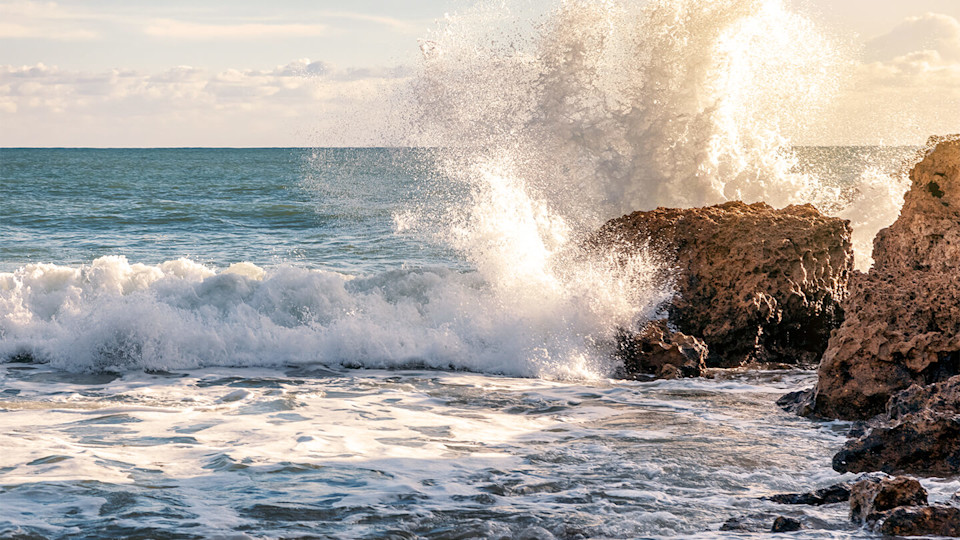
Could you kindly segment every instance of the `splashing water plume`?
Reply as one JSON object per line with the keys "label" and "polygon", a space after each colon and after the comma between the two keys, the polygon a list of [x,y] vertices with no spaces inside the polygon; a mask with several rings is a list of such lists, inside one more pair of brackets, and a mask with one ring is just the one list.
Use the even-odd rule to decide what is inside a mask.
{"label": "splashing water plume", "polygon": [[[715,204],[731,200],[764,201],[776,207],[811,202],[827,214],[840,214],[848,202],[837,185],[798,171],[789,135],[803,132],[838,92],[846,63],[839,50],[804,17],[788,10],[782,0],[656,0],[649,3],[563,0],[546,12],[524,2],[484,3],[448,19],[439,31],[422,43],[425,60],[414,90],[418,111],[414,130],[419,143],[441,145],[447,175],[470,187],[479,202],[491,199],[504,179],[488,172],[508,162],[514,194],[529,198],[542,214],[538,222],[552,222],[549,228],[538,227],[548,245],[557,243],[557,229],[565,229],[560,243],[577,238],[610,217],[658,206],[687,207]],[[896,217],[896,186],[888,190],[892,202],[878,209],[847,209],[844,214],[858,225],[858,261],[869,260],[869,238]],[[471,230],[479,243],[489,243],[488,217],[465,211],[442,218],[459,224],[461,246]],[[875,195],[884,189],[867,173],[865,191]],[[529,242],[530,235],[503,234],[501,242]],[[524,227],[522,223],[501,226],[504,233]],[[467,249],[477,266],[488,266]]]}

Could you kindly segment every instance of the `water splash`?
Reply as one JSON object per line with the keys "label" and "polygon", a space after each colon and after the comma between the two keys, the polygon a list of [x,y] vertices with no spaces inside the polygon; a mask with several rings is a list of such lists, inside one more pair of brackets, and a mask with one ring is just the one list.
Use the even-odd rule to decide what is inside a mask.
{"label": "water splash", "polygon": [[[896,217],[897,181],[884,188],[872,174],[864,174],[863,196],[872,199],[885,189],[889,199],[874,207],[851,206],[842,186],[799,170],[790,135],[811,126],[839,91],[846,61],[840,49],[817,30],[812,22],[787,8],[782,0],[657,0],[649,2],[565,0],[546,10],[525,2],[486,2],[447,19],[442,27],[422,43],[425,60],[413,88],[417,107],[414,139],[421,143],[442,145],[447,175],[471,187],[482,201],[497,190],[486,170],[509,162],[511,174],[524,193],[551,214],[547,221],[564,223],[566,238],[575,238],[609,218],[658,206],[688,207],[714,204],[730,200],[764,201],[776,207],[811,202],[827,213],[851,218],[857,228],[857,255],[861,268],[870,256],[869,238]],[[481,220],[467,212],[448,219],[468,231]],[[489,230],[477,227],[477,241],[489,244]],[[500,241],[513,242],[506,234]]]}

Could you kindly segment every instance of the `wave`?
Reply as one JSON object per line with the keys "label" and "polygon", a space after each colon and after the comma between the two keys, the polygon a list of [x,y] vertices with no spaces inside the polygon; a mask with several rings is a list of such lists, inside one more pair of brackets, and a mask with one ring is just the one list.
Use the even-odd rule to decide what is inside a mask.
{"label": "wave", "polygon": [[[878,177],[874,169],[863,171],[855,186],[842,186],[799,170],[791,136],[817,123],[839,91],[849,61],[843,49],[822,34],[810,20],[786,7],[784,0],[653,0],[649,2],[568,0],[553,3],[551,9],[521,1],[484,3],[450,18],[422,44],[425,59],[412,91],[416,111],[410,133],[417,142],[441,144],[449,176],[473,188],[481,205],[498,191],[501,177],[518,186],[518,192],[546,209],[553,226],[541,234],[546,238],[565,228],[565,237],[574,237],[615,216],[659,206],[694,207],[734,200],[763,201],[777,207],[811,202],[826,213],[851,219],[856,228],[858,266],[868,267],[873,235],[896,218],[906,184],[905,175]],[[481,221],[475,208],[441,218],[462,231]]]}
{"label": "wave", "polygon": [[[33,359],[69,371],[171,370],[215,366],[268,366],[315,363],[351,367],[425,367],[551,378],[593,378],[610,374],[614,367],[602,351],[616,323],[630,317],[649,316],[660,298],[639,299],[629,291],[645,290],[635,271],[619,282],[611,276],[620,267],[600,261],[583,262],[594,267],[598,280],[565,283],[553,288],[498,291],[474,272],[458,272],[441,268],[398,270],[362,277],[290,266],[265,269],[243,262],[220,271],[183,259],[152,266],[128,263],[124,257],[109,256],[78,267],[31,264],[11,273],[0,273],[0,359]],[[618,289],[602,285],[618,282]]]}

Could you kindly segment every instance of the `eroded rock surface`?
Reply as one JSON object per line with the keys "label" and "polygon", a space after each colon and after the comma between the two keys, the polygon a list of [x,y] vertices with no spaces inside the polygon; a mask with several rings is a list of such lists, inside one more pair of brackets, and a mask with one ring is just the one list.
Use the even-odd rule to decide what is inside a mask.
{"label": "eroded rock surface", "polygon": [[618,341],[618,356],[623,360],[625,375],[631,377],[646,375],[669,379],[681,377],[699,377],[705,368],[708,348],[700,339],[678,332],[674,332],[669,329],[665,320],[649,322],[639,333],[623,333]]}
{"label": "eroded rock surface", "polygon": [[779,494],[767,497],[763,497],[763,499],[782,504],[815,505],[822,505],[848,501],[850,497],[851,485],[844,482],[810,492],[804,493]]}
{"label": "eroded rock surface", "polygon": [[914,384],[926,385],[942,381],[960,373],[960,139],[953,137],[931,140],[932,151],[910,172],[911,184],[899,217],[894,224],[880,232],[874,242],[874,267],[866,274],[855,273],[851,276],[844,322],[831,339],[820,366],[814,406],[816,414],[830,418],[864,419],[883,412],[887,402],[893,394]]}
{"label": "eroded rock surface", "polygon": [[889,426],[875,427],[859,438],[848,441],[833,459],[833,468],[839,472],[858,472],[881,471],[888,473],[903,473],[942,477],[960,474],[960,416],[929,411],[907,414]]}
{"label": "eroded rock surface", "polygon": [[603,249],[620,249],[626,252],[639,247],[651,247],[678,270],[675,285],[678,293],[668,308],[669,322],[681,332],[702,339],[709,348],[708,367],[730,367],[753,363],[775,362],[812,365],[819,361],[832,331],[844,317],[839,303],[846,296],[846,284],[852,268],[851,230],[848,221],[823,216],[812,205],[790,206],[778,211],[763,203],[729,202],[721,205],[690,209],[659,208],[649,212],[637,212],[608,222],[590,242]]}
{"label": "eroded rock surface", "polygon": [[920,507],[900,507],[887,513],[880,528],[880,532],[885,535],[898,536],[935,536],[960,537],[960,508],[944,505],[932,505]]}
{"label": "eroded rock surface", "polygon": [[883,512],[902,506],[923,506],[927,504],[927,492],[916,479],[901,476],[897,477],[891,477],[883,475],[865,477],[853,485],[850,494],[850,517],[854,522],[861,523],[876,521],[882,517]]}

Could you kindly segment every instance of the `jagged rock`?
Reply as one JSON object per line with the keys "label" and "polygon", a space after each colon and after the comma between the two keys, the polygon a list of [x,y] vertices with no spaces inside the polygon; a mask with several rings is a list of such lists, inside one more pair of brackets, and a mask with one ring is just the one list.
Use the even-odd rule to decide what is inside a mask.
{"label": "jagged rock", "polygon": [[831,332],[844,317],[839,304],[846,294],[846,283],[852,268],[851,229],[847,221],[823,216],[812,205],[792,206],[777,210],[763,203],[729,202],[721,205],[690,209],[659,208],[648,212],[638,212],[607,222],[587,244],[625,254],[643,246],[661,254],[667,264],[678,270],[675,282],[677,294],[667,308],[669,323],[683,333],[701,338],[709,347],[708,367],[732,367],[752,363],[777,362],[812,365],[819,361]]}
{"label": "jagged rock", "polygon": [[791,392],[780,397],[775,403],[784,410],[802,416],[808,416],[812,413],[813,409],[814,388],[807,388],[809,389]]}
{"label": "jagged rock", "polygon": [[858,439],[849,440],[833,459],[833,468],[839,472],[856,472],[879,471],[890,473],[906,473],[923,475],[947,476],[960,474],[960,416],[929,411],[905,415],[890,426],[875,427]]}
{"label": "jagged rock", "polygon": [[960,414],[960,376],[955,376],[943,382],[925,386],[915,385],[894,395],[888,402],[886,408],[887,418],[894,421],[911,414],[928,410],[943,413]]}
{"label": "jagged rock", "polygon": [[931,139],[931,150],[910,174],[912,184],[896,222],[879,233],[874,242],[874,267],[866,274],[854,273],[850,279],[848,299],[844,303],[846,319],[830,340],[819,369],[814,413],[831,418],[864,419],[883,412],[887,402],[893,394],[914,384],[926,385],[945,380],[960,373],[960,137]]}
{"label": "jagged rock", "polygon": [[927,504],[927,492],[916,479],[901,476],[891,477],[884,475],[874,475],[861,479],[852,486],[850,496],[850,517],[852,521],[859,523],[872,522],[881,518],[883,512],[902,506],[923,506]]}
{"label": "jagged rock", "polygon": [[885,535],[898,536],[935,536],[960,537],[960,508],[944,505],[933,505],[920,507],[901,507],[887,512],[880,528],[880,532]]}
{"label": "jagged rock", "polygon": [[700,339],[678,332],[669,331],[666,321],[651,321],[638,333],[622,333],[618,340],[618,356],[622,359],[627,376],[635,377],[641,373],[667,379],[683,377],[699,377],[705,368],[705,360],[707,356],[707,347]]}
{"label": "jagged rock", "polygon": [[849,483],[843,482],[807,493],[789,494],[779,494],[767,497],[761,499],[783,504],[821,505],[849,501],[851,488]]}
{"label": "jagged rock", "polygon": [[778,516],[772,525],[771,532],[777,533],[798,531],[802,529],[802,523],[798,520],[793,518],[782,516]]}

